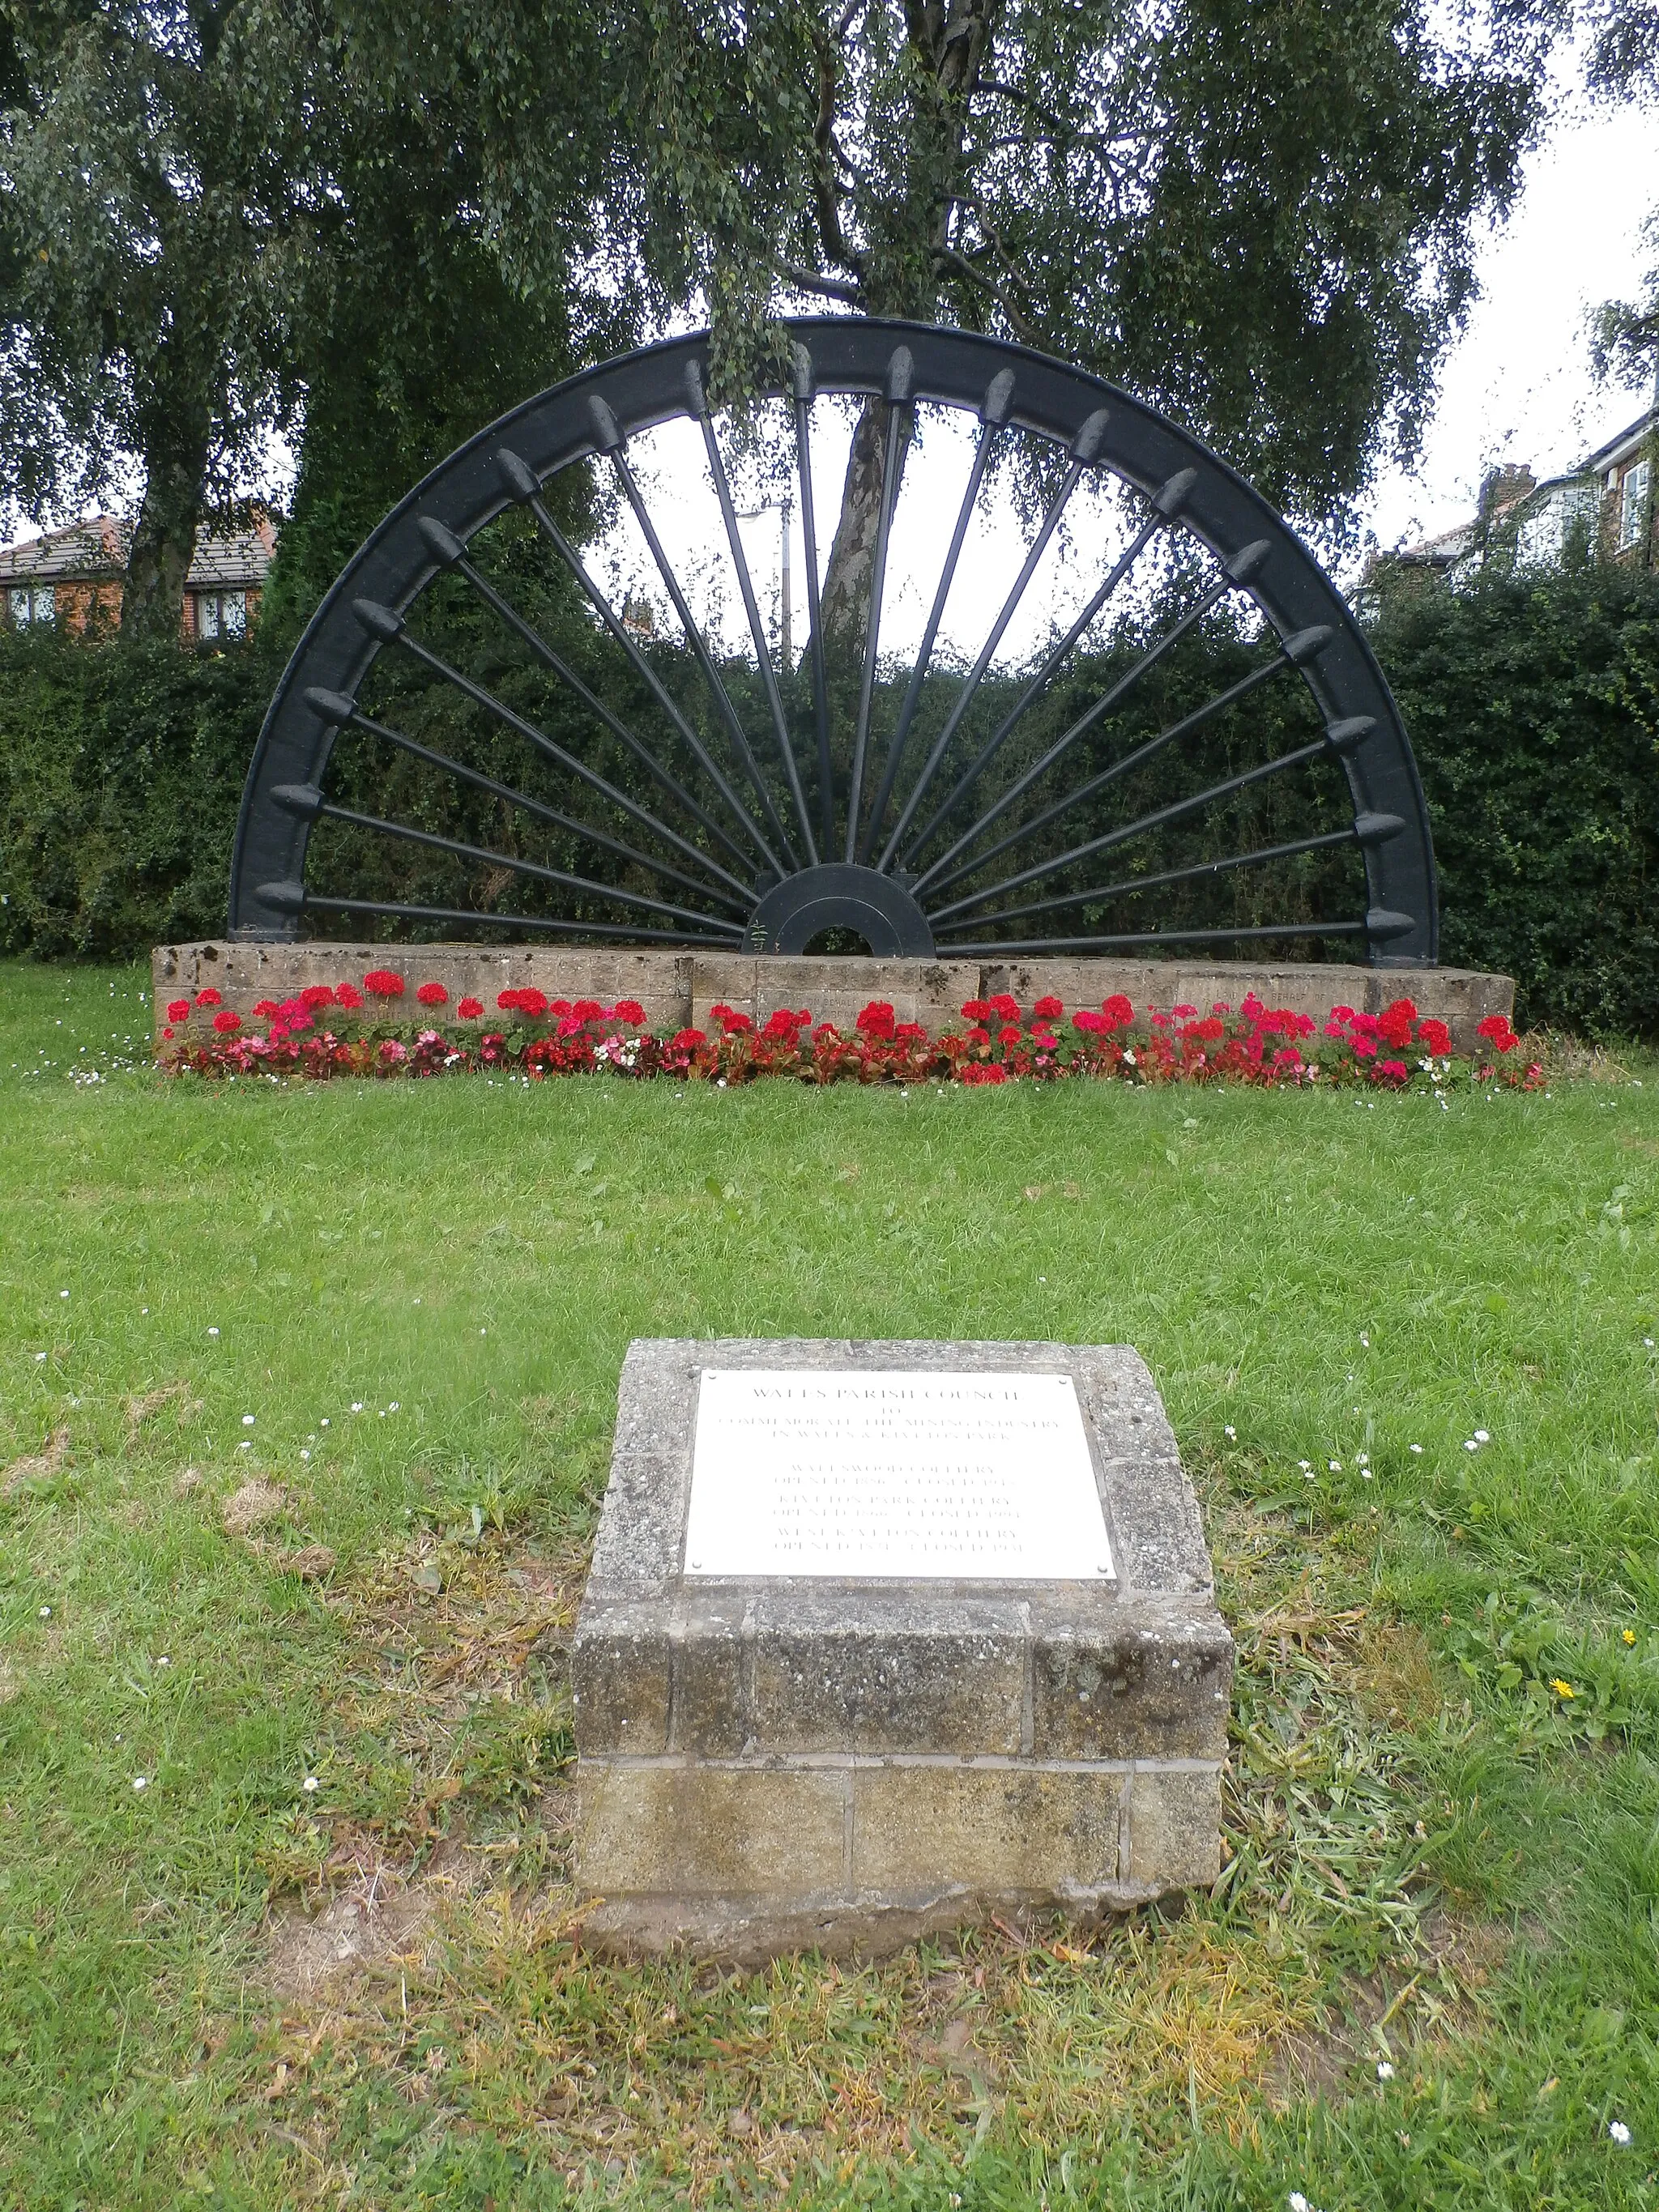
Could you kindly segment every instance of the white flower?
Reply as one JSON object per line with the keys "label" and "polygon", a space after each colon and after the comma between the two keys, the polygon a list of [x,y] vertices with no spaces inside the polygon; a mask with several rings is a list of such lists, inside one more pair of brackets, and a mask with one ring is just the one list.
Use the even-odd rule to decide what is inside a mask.
{"label": "white flower", "polygon": [[1237,1435],[1236,1427],[1231,1425],[1226,1425],[1224,1428],[1224,1434],[1231,1440],[1236,1440]]}
{"label": "white flower", "polygon": [[1364,1451],[1360,1451],[1356,1455],[1356,1464],[1363,1468],[1369,1464],[1369,1453]]}
{"label": "white flower", "polygon": [[487,1330],[483,1328],[480,1328],[479,1334],[481,1337],[486,1335]]}
{"label": "white flower", "polygon": [[1632,2142],[1632,2131],[1628,2125],[1620,2120],[1614,2119],[1608,2123],[1607,2132],[1613,2142],[1622,2147],[1628,2147]]}
{"label": "white flower", "polygon": [[1305,1460],[1298,1461],[1298,1466],[1303,1472],[1306,1473],[1310,1471],[1312,1464]]}
{"label": "white flower", "polygon": [[1655,1348],[1655,1339],[1650,1336],[1644,1337],[1644,1344],[1648,1348]]}
{"label": "white flower", "polygon": [[1467,1452],[1473,1453],[1478,1450],[1479,1445],[1477,1440],[1472,1438],[1465,1441],[1463,1448]]}
{"label": "white flower", "polygon": [[1484,1444],[1490,1441],[1489,1432],[1482,1429],[1477,1429],[1474,1433],[1474,1441],[1480,1444]]}
{"label": "white flower", "polygon": [[50,1605],[42,1605],[39,1610],[39,1617],[44,1620],[51,1618],[52,1609]]}
{"label": "white flower", "polygon": [[303,1462],[309,1462],[312,1455],[308,1449],[301,1448],[299,1453],[299,1458]]}
{"label": "white flower", "polygon": [[1362,1480],[1370,1480],[1373,1479],[1373,1471],[1367,1467],[1364,1467],[1360,1469]]}
{"label": "white flower", "polygon": [[302,1788],[305,1793],[309,1794],[315,1793],[320,1786],[319,1778],[314,1775],[308,1775],[303,1779]]}
{"label": "white flower", "polygon": [[254,1425],[256,1417],[251,1413],[245,1413],[241,1418],[242,1425],[248,1427]]}
{"label": "white flower", "polygon": [[1328,1463],[1329,1472],[1339,1473],[1342,1471],[1340,1462],[1333,1458]]}
{"label": "white flower", "polygon": [[134,1792],[143,1792],[149,1785],[149,1777],[142,1775],[133,1777],[131,1786]]}
{"label": "white flower", "polygon": [[59,1291],[60,1299],[67,1300],[71,1293],[66,1289]]}
{"label": "white flower", "polygon": [[47,1358],[46,1352],[43,1351],[37,1352],[34,1356],[37,1363],[45,1362]]}
{"label": "white flower", "polygon": [[399,1401],[391,1401],[386,1411],[392,1413],[395,1413],[400,1410]]}
{"label": "white flower", "polygon": [[362,1413],[364,1408],[362,1401],[353,1401],[349,1410],[355,1414]]}
{"label": "white flower", "polygon": [[1412,1443],[1409,1447],[1410,1451],[1416,1455],[1421,1455],[1425,1449],[1421,1443]]}
{"label": "white flower", "polygon": [[322,1417],[320,1423],[320,1426],[325,1426],[330,1425],[330,1421],[328,1417]]}
{"label": "white flower", "polygon": [[1368,1334],[1362,1332],[1359,1336],[1359,1343],[1363,1348],[1370,1349],[1370,1339]]}
{"label": "white flower", "polygon": [[149,1307],[141,1308],[141,1316],[148,1316],[149,1310]]}
{"label": "white flower", "polygon": [[244,1439],[240,1441],[237,1446],[239,1449],[250,1449],[253,1447],[250,1439]]}
{"label": "white flower", "polygon": [[1304,2194],[1297,2191],[1291,2191],[1288,2197],[1289,2212],[1310,2212],[1309,2202]]}
{"label": "white flower", "polygon": [[165,1668],[170,1667],[171,1662],[169,1655],[162,1655],[158,1657],[156,1663],[158,1668]]}
{"label": "white flower", "polygon": [[1376,2067],[1376,2076],[1379,2081],[1386,2081],[1395,2078],[1395,2068],[1387,2059],[1378,2061]]}
{"label": "white flower", "polygon": [[219,1328],[216,1326],[210,1326],[206,1333],[211,1337],[218,1337],[221,1333]]}

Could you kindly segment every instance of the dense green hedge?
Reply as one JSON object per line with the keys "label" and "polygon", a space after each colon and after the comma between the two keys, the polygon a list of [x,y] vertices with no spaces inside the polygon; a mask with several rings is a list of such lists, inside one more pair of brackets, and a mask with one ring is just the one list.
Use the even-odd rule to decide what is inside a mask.
{"label": "dense green hedge", "polygon": [[1410,730],[1430,802],[1441,886],[1443,962],[1510,973],[1518,981],[1518,1016],[1593,1035],[1659,1037],[1659,577],[1627,568],[1589,564],[1565,574],[1495,577],[1468,594],[1432,590],[1395,601],[1380,618],[1373,640]]}
{"label": "dense green hedge", "polygon": [[[1443,906],[1443,958],[1516,975],[1522,1016],[1596,1034],[1659,1034],[1659,581],[1603,567],[1541,580],[1493,579],[1468,595],[1431,591],[1392,601],[1376,623],[1376,642],[1413,732],[1433,815]],[[117,956],[222,929],[231,842],[245,768],[280,658],[257,643],[221,656],[80,645],[51,637],[0,635],[0,942],[14,953]],[[410,773],[406,757],[342,749],[330,781],[344,801],[556,866],[594,873],[593,857],[554,831],[539,838],[476,793],[449,799]],[[318,839],[313,876],[414,902],[478,903],[477,871],[416,847],[362,840],[330,824]],[[1165,759],[1129,792],[1142,806],[1301,739],[1309,709],[1299,685],[1255,694],[1248,715],[1212,725],[1178,763]],[[405,728],[559,804],[557,781],[527,768],[521,744],[497,727],[463,731],[456,699],[384,664],[382,709]],[[1136,725],[1157,726],[1232,679],[1256,657],[1237,637],[1221,631],[1137,697]],[[1212,826],[1222,849],[1299,834],[1316,793],[1277,778],[1249,795],[1249,813]],[[567,699],[526,657],[500,652],[482,672],[501,695],[587,750]],[[1310,858],[1273,896],[1311,917],[1354,906],[1352,854]],[[1179,920],[1249,922],[1264,892],[1260,875],[1242,872],[1183,894]],[[1131,647],[1079,671],[1020,733],[1020,753],[1033,753]],[[1146,902],[1124,902],[1049,925],[1076,929],[1139,927]],[[567,609],[538,611],[579,662],[600,645]],[[1194,857],[1200,847],[1139,843],[1130,866],[1147,871]],[[505,920],[534,892],[520,880],[483,887]],[[1079,754],[1081,774],[1141,733],[1121,727]],[[930,685],[916,743],[945,710],[953,685]],[[628,769],[621,757],[603,763],[621,781]]]}

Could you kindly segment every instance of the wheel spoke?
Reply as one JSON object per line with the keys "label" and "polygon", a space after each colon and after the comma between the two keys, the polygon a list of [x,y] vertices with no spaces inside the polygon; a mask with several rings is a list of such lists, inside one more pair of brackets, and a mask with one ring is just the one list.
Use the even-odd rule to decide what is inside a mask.
{"label": "wheel spoke", "polygon": [[727,889],[695,878],[596,828],[568,816],[523,793],[422,744],[363,713],[346,696],[313,688],[305,695],[308,704],[327,722],[362,730],[441,770],[496,797],[517,809],[572,833],[659,876],[746,914],[752,905],[752,891],[692,847],[685,848],[701,864],[713,870]]}
{"label": "wheel spoke", "polygon": [[980,872],[999,856],[1143,765],[1167,746],[1234,705],[1279,674],[1313,656],[1328,639],[1330,632],[1322,627],[1285,641],[1279,653],[1127,753],[1014,829],[981,853],[964,860],[947,873],[933,880],[935,891]]}
{"label": "wheel spoke", "polygon": [[1078,861],[1116,847],[1152,830],[1183,817],[1265,779],[1320,757],[1328,757],[1337,747],[1331,733],[1168,805],[1071,848],[1066,853],[1035,865],[984,891],[975,893],[929,914],[930,921],[938,924],[954,914],[975,909],[1005,893],[1056,872]]}
{"label": "wheel spoke", "polygon": [[[440,521],[423,517],[419,526],[427,544],[443,565],[461,574],[474,591],[483,599],[649,773],[656,781],[709,833],[741,860],[748,858],[726,836],[716,821],[633,732],[607,707],[540,634],[471,563],[459,541]],[[687,843],[686,850],[698,850]]]}
{"label": "wheel spoke", "polygon": [[981,407],[981,428],[951,540],[914,668],[890,743],[882,783],[860,846],[860,859],[866,863],[887,811],[970,520],[995,442],[1006,426],[1013,398],[1014,379],[1012,371],[1002,370],[992,382]]}
{"label": "wheel spoke", "polygon": [[[922,851],[977,780],[1122,581],[1127,576],[1158,528],[1176,516],[1196,480],[1195,472],[1187,469],[1168,481],[1157,495],[1152,514],[1058,644],[1021,692],[990,739],[914,842],[912,854]],[[977,823],[937,864],[941,867],[977,833]]]}
{"label": "wheel spoke", "polygon": [[[636,643],[580,556],[555,522],[542,499],[538,479],[519,456],[504,447],[495,456],[498,472],[513,497],[529,508],[538,526],[569,569],[614,640],[622,647],[632,666],[689,748],[750,840],[754,850],[776,874],[776,865],[769,856],[763,831]],[[725,831],[715,832],[741,866],[751,866],[751,855],[737,846]]]}
{"label": "wheel spoke", "polygon": [[412,825],[388,821],[324,800],[315,810],[317,817],[418,844],[483,865],[505,868],[519,874],[580,893],[712,929],[740,941],[744,932],[741,924],[722,922],[718,917],[680,908],[643,894],[629,892],[554,868],[479,847]]}
{"label": "wheel spoke", "polygon": [[822,629],[813,483],[810,442],[813,365],[806,348],[798,343],[793,349],[792,398],[795,431],[798,479],[801,502],[804,556],[809,617],[809,648],[819,780],[820,842],[823,851],[830,851],[834,840],[834,777],[830,754],[826,679]]}
{"label": "wheel spoke", "polygon": [[849,865],[855,860],[881,618],[884,596],[885,568],[896,493],[899,451],[915,366],[908,347],[896,347],[888,366],[884,392],[889,410],[881,503],[872,572],[860,690],[849,783],[844,858]]}
{"label": "wheel spoke", "polygon": [[594,788],[650,831],[702,859],[701,854],[650,812],[526,720],[409,634],[400,617],[384,607],[360,599],[354,607],[365,629],[383,641],[400,643],[420,662],[532,744],[538,751]]}
{"label": "wheel spoke", "polygon": [[807,851],[809,865],[817,866],[818,854],[763,621],[741,541],[729,481],[714,431],[697,363],[688,364],[686,381],[693,411],[701,425],[708,460],[744,603],[779,750]]}
{"label": "wheel spoke", "polygon": [[1154,931],[1103,936],[1087,936],[951,945],[951,957],[991,958],[1017,955],[1113,950],[1134,945],[1206,942],[1237,942],[1270,939],[1321,938],[1377,934],[1370,920],[1333,922],[1308,921],[1250,927]]}
{"label": "wheel spoke", "polygon": [[[988,851],[947,871],[948,864],[976,840],[979,835],[1060,758],[1061,755],[1132,690],[1140,678],[1167,655],[1235,586],[1231,574],[1213,586],[1062,734],[1037,763],[1023,775],[954,844],[917,878],[916,891],[930,886],[939,889],[985,866],[991,858],[1097,787],[1097,783],[1073,793],[1045,814],[1033,817]],[[1248,547],[1229,564],[1229,571],[1243,566],[1248,574],[1266,558],[1269,548],[1260,543]],[[913,864],[924,841],[919,838],[908,856]],[[945,818],[942,809],[929,825],[930,833]]]}
{"label": "wheel spoke", "polygon": [[[969,921],[939,924],[943,933],[1000,924],[1038,914],[1133,896],[1152,889],[1212,878],[1242,868],[1263,865],[1312,852],[1365,842],[1358,826],[1352,827],[1153,874],[1122,878],[1117,881],[980,915]],[[1398,817],[1386,817],[1403,829]]]}
{"label": "wheel spoke", "polygon": [[769,847],[764,848],[767,861],[781,877],[797,866],[787,833],[734,708],[662,544],[626,454],[623,435],[608,405],[596,396],[589,402],[598,443],[607,456],[650,552],[726,731],[772,832],[787,859],[787,868],[781,867]]}
{"label": "wheel spoke", "polygon": [[1085,420],[1071,449],[1071,459],[1060,486],[1048,507],[1016,582],[1008,595],[908,799],[877,866],[886,872],[937,772],[1039,562],[1081,476],[1097,453],[1108,416],[1102,409]]}
{"label": "wheel spoke", "polygon": [[502,916],[471,909],[457,909],[316,895],[305,891],[298,903],[283,909],[295,913],[314,910],[377,916],[421,922],[450,922],[513,931],[532,930],[568,936],[618,939],[630,942],[647,941],[680,946],[704,945],[724,951],[730,950],[729,941],[633,925],[517,915]]}

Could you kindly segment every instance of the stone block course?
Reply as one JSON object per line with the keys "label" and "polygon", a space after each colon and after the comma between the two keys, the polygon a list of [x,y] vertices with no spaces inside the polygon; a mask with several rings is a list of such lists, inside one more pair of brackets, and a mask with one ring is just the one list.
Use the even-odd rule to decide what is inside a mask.
{"label": "stone block course", "polygon": [[[464,995],[477,995],[492,1017],[501,989],[534,986],[553,998],[637,1000],[652,1030],[672,1030],[693,1024],[708,1030],[714,1003],[728,1003],[762,1024],[774,1010],[804,1006],[847,1032],[871,999],[891,1002],[899,1020],[923,1022],[931,1030],[962,1026],[959,1008],[967,1000],[1008,992],[1027,1009],[1043,995],[1060,996],[1069,1012],[1122,992],[1140,1013],[1189,1002],[1206,1013],[1217,1000],[1236,1008],[1252,990],[1267,1004],[1322,1018],[1335,1003],[1376,1013],[1399,996],[1411,997],[1421,1014],[1447,1020],[1460,1053],[1475,1049],[1477,1024],[1488,1014],[1513,1015],[1514,984],[1509,977],[1448,969],[1387,969],[1343,963],[1206,963],[1055,957],[1009,962],[754,956],[744,953],[441,944],[422,946],[313,942],[286,944],[207,940],[155,949],[151,963],[157,1036],[167,1000],[210,985],[246,1019],[261,998],[284,999],[314,983],[359,982],[367,969],[388,966],[404,975],[410,994],[421,980],[442,981],[453,1007]],[[412,1020],[416,1011],[406,998],[400,1011]]]}

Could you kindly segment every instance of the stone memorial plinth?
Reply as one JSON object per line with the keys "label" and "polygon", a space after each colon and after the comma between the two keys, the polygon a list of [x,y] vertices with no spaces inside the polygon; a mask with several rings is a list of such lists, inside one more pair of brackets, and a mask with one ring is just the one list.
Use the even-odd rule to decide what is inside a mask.
{"label": "stone memorial plinth", "polygon": [[1131,1348],[1015,1343],[662,1340],[635,1342],[623,1365],[612,1470],[572,1653],[579,1750],[576,1881],[588,1894],[587,1940],[619,1948],[689,1948],[741,1961],[811,1947],[869,1954],[983,1914],[1057,1907],[1085,1917],[1214,1879],[1233,1644],[1218,1612],[1198,1510],[1151,1375]]}

